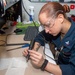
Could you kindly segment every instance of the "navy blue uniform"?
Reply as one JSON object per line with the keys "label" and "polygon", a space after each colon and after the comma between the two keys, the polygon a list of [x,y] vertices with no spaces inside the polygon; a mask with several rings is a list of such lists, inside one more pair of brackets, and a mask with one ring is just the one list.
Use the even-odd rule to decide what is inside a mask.
{"label": "navy blue uniform", "polygon": [[53,36],[47,33],[45,33],[45,31],[40,32],[35,39],[36,42],[38,42],[43,46],[45,44],[45,40],[43,39],[45,39],[50,42],[53,42],[55,46],[56,46],[58,50],[61,49],[58,59],[58,63],[62,71],[62,75],[75,75],[75,22],[70,19],[71,23],[71,26],[69,30],[66,34],[62,40],[61,41],[60,32],[57,36]]}

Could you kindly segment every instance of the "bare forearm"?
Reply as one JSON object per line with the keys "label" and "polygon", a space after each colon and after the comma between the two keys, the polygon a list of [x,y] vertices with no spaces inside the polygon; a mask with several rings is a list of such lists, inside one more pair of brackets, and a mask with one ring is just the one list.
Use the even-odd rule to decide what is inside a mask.
{"label": "bare forearm", "polygon": [[59,66],[60,65],[56,65],[48,62],[47,66],[45,67],[45,71],[46,69],[49,73],[50,72],[55,75],[62,75],[62,72]]}
{"label": "bare forearm", "polygon": [[40,46],[40,43],[36,42],[35,43],[33,48],[36,52],[39,48]]}

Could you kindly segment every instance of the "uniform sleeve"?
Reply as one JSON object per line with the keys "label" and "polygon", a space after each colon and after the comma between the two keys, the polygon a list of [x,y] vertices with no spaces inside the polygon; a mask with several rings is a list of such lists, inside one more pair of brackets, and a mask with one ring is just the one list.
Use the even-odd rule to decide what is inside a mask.
{"label": "uniform sleeve", "polygon": [[64,64],[66,65],[62,64],[64,65],[59,65],[62,71],[62,75],[75,75],[75,47],[72,52],[72,54],[69,61],[69,64]]}
{"label": "uniform sleeve", "polygon": [[62,71],[62,75],[75,75],[74,69],[75,67],[72,67],[74,66],[69,64],[67,65],[59,65]]}
{"label": "uniform sleeve", "polygon": [[44,46],[46,42],[50,42],[51,40],[52,35],[45,33],[44,29],[43,31],[38,34],[35,38],[35,40],[34,38],[35,42],[39,42],[42,46]]}

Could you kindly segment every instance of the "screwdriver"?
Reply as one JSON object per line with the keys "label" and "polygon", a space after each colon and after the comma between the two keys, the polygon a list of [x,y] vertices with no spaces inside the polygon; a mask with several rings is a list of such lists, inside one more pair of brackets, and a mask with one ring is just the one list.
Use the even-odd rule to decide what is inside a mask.
{"label": "screwdriver", "polygon": [[22,48],[29,47],[31,45],[27,43],[25,45],[15,48],[7,50],[5,51],[10,51]]}

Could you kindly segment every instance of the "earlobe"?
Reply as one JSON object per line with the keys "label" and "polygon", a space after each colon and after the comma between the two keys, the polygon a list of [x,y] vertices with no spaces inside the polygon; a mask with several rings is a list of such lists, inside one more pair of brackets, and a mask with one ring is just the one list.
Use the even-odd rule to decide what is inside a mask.
{"label": "earlobe", "polygon": [[61,25],[64,21],[63,19],[61,22]]}
{"label": "earlobe", "polygon": [[59,20],[61,23],[62,24],[64,20],[64,18],[62,14],[59,14],[58,16]]}
{"label": "earlobe", "polygon": [[64,18],[61,17],[60,19],[61,25],[64,21]]}

